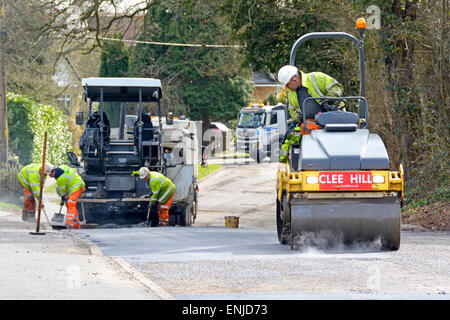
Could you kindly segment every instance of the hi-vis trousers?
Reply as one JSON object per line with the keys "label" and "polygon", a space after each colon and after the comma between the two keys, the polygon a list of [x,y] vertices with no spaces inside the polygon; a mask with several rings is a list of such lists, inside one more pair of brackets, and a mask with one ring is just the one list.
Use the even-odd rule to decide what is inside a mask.
{"label": "hi-vis trousers", "polygon": [[24,201],[24,210],[28,211],[32,211],[35,212],[36,208],[36,202],[35,200],[32,192],[25,188],[23,188],[25,194]]}
{"label": "hi-vis trousers", "polygon": [[158,210],[159,226],[168,226],[169,224],[169,210],[171,206],[172,201],[174,197],[175,191],[170,198],[166,203],[158,205]]}
{"label": "hi-vis trousers", "polygon": [[67,228],[72,229],[80,229],[81,227],[78,213],[76,205],[78,198],[85,189],[86,188],[82,188],[81,190],[75,192],[70,195],[67,201],[67,207],[66,222]]}

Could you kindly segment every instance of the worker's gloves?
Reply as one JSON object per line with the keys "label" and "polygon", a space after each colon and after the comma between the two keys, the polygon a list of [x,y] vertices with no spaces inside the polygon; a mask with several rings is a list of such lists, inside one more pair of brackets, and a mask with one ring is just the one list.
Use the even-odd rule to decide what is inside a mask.
{"label": "worker's gloves", "polygon": [[345,106],[347,102],[347,100],[332,100],[326,99],[321,102],[321,106],[327,111],[336,111],[340,110],[345,111]]}
{"label": "worker's gloves", "polygon": [[61,206],[65,204],[66,200],[66,196],[61,196],[61,200],[60,204]]}
{"label": "worker's gloves", "polygon": [[321,104],[323,108],[327,111],[337,111],[338,109],[337,105],[333,104],[331,103],[333,102],[326,102],[325,104],[325,102]]}

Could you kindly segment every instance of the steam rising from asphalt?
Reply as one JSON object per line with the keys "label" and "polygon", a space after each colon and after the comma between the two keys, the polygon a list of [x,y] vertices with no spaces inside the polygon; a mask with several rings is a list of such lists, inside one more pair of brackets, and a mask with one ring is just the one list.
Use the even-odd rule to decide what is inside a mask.
{"label": "steam rising from asphalt", "polygon": [[378,251],[381,249],[382,245],[381,237],[378,237],[372,241],[355,241],[349,244],[345,243],[342,232],[340,232],[329,230],[322,230],[316,233],[314,232],[303,232],[295,236],[294,235],[292,248],[298,251],[305,252],[318,251],[316,250],[331,252],[361,252]]}

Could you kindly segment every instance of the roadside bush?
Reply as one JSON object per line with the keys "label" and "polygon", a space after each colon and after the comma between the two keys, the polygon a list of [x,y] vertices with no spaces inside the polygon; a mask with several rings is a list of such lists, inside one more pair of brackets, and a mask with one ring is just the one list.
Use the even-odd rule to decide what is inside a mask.
{"label": "roadside bush", "polygon": [[50,105],[39,104],[23,95],[8,93],[7,96],[8,112],[9,144],[11,154],[16,154],[19,158],[19,163],[23,165],[33,162],[42,162],[42,157],[44,134],[47,130],[47,147],[46,160],[54,165],[58,165],[66,162],[66,152],[72,150],[72,139],[70,131],[68,129],[67,119],[62,110]]}
{"label": "roadside bush", "polygon": [[7,93],[8,117],[8,126],[9,134],[8,141],[10,153],[18,156],[18,160],[20,164],[27,164],[31,162],[33,147],[33,137],[34,135],[31,126],[30,116],[32,112],[34,102],[23,96],[12,93]]}
{"label": "roadside bush", "polygon": [[67,125],[67,120],[62,110],[60,110],[53,106],[41,104],[35,104],[33,107],[32,129],[34,134],[32,160],[34,163],[42,161],[42,157],[44,138],[44,134],[47,130],[47,144],[46,161],[47,161],[54,165],[59,165],[67,162],[66,152],[72,150],[72,137]]}

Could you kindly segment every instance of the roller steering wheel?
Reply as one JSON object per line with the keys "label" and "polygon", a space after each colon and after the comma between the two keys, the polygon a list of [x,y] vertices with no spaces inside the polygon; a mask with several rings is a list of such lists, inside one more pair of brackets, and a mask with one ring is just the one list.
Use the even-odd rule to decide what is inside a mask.
{"label": "roller steering wheel", "polygon": [[320,104],[326,111],[341,111],[348,103],[349,102],[345,99],[337,100],[327,99],[325,99],[321,101]]}

